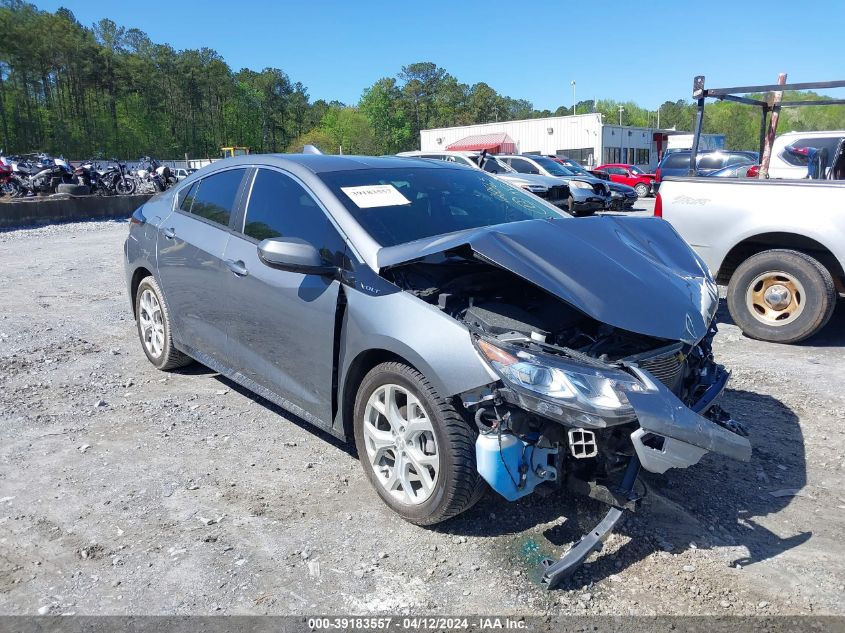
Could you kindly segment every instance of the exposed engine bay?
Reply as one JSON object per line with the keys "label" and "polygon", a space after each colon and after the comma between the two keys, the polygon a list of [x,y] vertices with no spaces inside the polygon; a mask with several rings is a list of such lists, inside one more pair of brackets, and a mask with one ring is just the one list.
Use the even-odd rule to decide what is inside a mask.
{"label": "exposed engine bay", "polygon": [[484,336],[549,354],[556,354],[582,361],[594,360],[602,364],[624,362],[637,363],[650,371],[665,384],[688,406],[701,395],[696,386],[695,372],[712,359],[710,343],[715,332],[711,332],[695,347],[622,330],[595,320],[531,283],[494,265],[480,261],[468,250],[429,257],[419,261],[389,269],[384,275],[391,281],[467,325],[470,330]]}
{"label": "exposed engine bay", "polygon": [[461,394],[462,404],[479,429],[475,455],[479,472],[493,489],[511,501],[533,492],[544,493],[561,486],[609,503],[614,508],[603,523],[606,531],[594,530],[558,563],[549,562],[543,574],[550,587],[574,570],[613,528],[623,509],[635,509],[644,491],[636,486],[640,467],[653,472],[692,466],[709,450],[744,459],[744,446],[721,448],[735,436],[744,436],[744,429],[713,403],[727,382],[728,373],[714,362],[711,349],[714,326],[694,345],[626,331],[599,321],[521,277],[484,260],[468,248],[458,248],[384,270],[383,277],[466,325],[480,353],[503,380],[487,389]]}

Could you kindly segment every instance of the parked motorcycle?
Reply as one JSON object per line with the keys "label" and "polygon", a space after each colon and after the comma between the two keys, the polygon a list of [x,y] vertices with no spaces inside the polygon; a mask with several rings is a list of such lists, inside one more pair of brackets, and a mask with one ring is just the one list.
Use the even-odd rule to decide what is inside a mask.
{"label": "parked motorcycle", "polygon": [[141,188],[154,192],[162,192],[177,182],[177,180],[168,166],[162,164],[157,160],[148,156],[140,157],[138,168],[135,173],[136,177],[141,184]]}
{"label": "parked motorcycle", "polygon": [[12,162],[12,180],[16,189],[12,197],[21,197],[33,195],[55,193],[61,184],[71,184],[73,180],[72,174],[66,161],[62,158],[52,158],[44,154],[37,154]]}
{"label": "parked motorcycle", "polygon": [[17,191],[17,187],[12,177],[12,168],[10,163],[6,163],[5,157],[0,154],[0,196],[7,195],[14,195]]}
{"label": "parked motorcycle", "polygon": [[88,187],[91,193],[99,195],[130,195],[136,192],[137,182],[127,173],[126,164],[114,159],[104,168],[90,159],[81,163],[74,171],[74,176],[79,185]]}

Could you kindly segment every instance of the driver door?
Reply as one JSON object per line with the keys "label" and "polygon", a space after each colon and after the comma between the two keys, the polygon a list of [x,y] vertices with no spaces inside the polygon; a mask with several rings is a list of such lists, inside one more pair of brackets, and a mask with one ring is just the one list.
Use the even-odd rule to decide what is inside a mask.
{"label": "driver door", "polygon": [[330,277],[282,270],[264,263],[258,256],[257,245],[263,239],[280,237],[305,239],[319,250],[326,264],[341,265],[346,247],[344,241],[312,194],[297,180],[285,172],[271,168],[257,168],[245,212],[226,245],[222,260],[228,271],[225,281],[225,292],[232,317],[228,325],[229,356],[235,370],[277,396],[290,411],[324,428],[331,428],[335,333],[340,281]]}

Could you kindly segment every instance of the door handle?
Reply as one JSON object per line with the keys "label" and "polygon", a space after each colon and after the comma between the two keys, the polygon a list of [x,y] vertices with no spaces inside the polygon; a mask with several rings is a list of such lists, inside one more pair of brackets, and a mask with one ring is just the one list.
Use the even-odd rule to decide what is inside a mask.
{"label": "door handle", "polygon": [[234,275],[241,277],[248,275],[248,271],[243,261],[239,260],[238,261],[232,260],[225,260],[225,264]]}
{"label": "door handle", "polygon": [[167,229],[163,229],[163,234],[166,239],[171,239],[175,238],[176,234],[175,229],[173,228],[165,228]]}

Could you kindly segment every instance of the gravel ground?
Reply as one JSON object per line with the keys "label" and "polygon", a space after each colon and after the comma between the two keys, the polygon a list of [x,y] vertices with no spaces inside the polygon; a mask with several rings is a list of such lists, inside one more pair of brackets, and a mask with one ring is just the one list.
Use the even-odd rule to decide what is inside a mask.
{"label": "gravel ground", "polygon": [[845,305],[824,332],[805,345],[787,347],[746,340],[722,310],[715,352],[734,374],[723,406],[748,425],[755,452],[750,464],[735,463],[710,454],[690,470],[646,477],[649,493],[641,512],[631,516],[563,589],[547,593],[537,585],[533,565],[543,554],[558,555],[605,513],[600,503],[557,495],[510,504],[492,494],[467,513],[434,530],[415,527],[392,515],[368,486],[353,451],[201,366],[166,375],[149,366],[137,341],[124,288],[122,254],[126,223],[92,222],[0,233],[0,606],[3,614],[279,614],[373,612],[541,614],[845,614],[845,503],[843,461]]}

